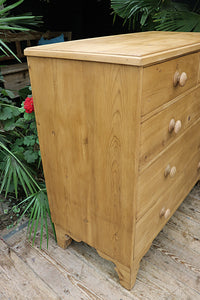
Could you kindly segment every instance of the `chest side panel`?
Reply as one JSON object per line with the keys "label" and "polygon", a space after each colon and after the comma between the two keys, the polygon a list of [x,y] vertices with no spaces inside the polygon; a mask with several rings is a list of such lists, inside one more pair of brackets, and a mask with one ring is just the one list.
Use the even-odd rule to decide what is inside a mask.
{"label": "chest side panel", "polygon": [[42,156],[50,206],[54,222],[65,229],[68,234],[77,240],[82,240],[109,256],[111,256],[127,265],[133,250],[130,244],[133,239],[133,232],[135,216],[135,191],[138,168],[137,146],[139,130],[139,104],[138,100],[139,78],[139,69],[135,67],[89,62],[34,58],[29,58],[30,73]]}

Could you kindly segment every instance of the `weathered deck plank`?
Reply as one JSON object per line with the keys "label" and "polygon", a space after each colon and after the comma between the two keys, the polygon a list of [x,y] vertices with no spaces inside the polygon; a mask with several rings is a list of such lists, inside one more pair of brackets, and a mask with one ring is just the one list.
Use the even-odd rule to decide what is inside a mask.
{"label": "weathered deck plank", "polygon": [[[142,260],[134,288],[130,292],[120,286],[116,272],[115,273],[113,263],[105,260],[98,255],[96,250],[83,243],[78,243],[73,241],[69,248],[65,250],[58,247],[52,237],[50,236],[48,251],[44,242],[42,250],[39,247],[39,236],[36,240],[35,247],[26,239],[26,223],[21,225],[20,230],[2,231],[1,236],[5,241],[0,243],[0,299],[44,299],[70,299],[109,300],[166,299],[171,300],[178,299],[185,300],[187,299],[196,300],[200,299],[200,185],[197,185],[188,196],[177,211],[154,241],[150,249]],[[11,263],[11,267],[6,266]]]}
{"label": "weathered deck plank", "polygon": [[42,281],[34,271],[16,255],[14,251],[7,246],[1,239],[0,242],[0,299],[22,299],[22,294],[25,299],[38,299],[38,300],[54,299],[58,300],[60,298],[52,289],[46,282]]}

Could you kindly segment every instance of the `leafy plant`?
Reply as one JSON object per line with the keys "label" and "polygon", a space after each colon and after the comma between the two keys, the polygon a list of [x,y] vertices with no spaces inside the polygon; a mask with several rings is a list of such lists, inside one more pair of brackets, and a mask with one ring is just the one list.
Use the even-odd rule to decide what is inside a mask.
{"label": "leafy plant", "polygon": [[[42,242],[43,232],[43,226],[45,225],[47,237],[47,247],[48,245],[48,233],[47,218],[50,218],[54,234],[55,232],[50,213],[42,168],[37,131],[33,106],[31,106],[32,97],[29,95],[19,108],[12,98],[15,96],[11,92],[0,87],[0,159],[1,181],[0,193],[4,192],[6,196],[15,193],[16,200],[15,211],[20,211],[23,204],[23,208],[20,219],[27,213],[29,214],[29,223],[28,227],[29,235],[30,238],[33,231],[33,243],[34,243],[40,220],[40,229],[41,235],[40,246]],[[24,95],[24,90],[20,92]],[[29,87],[27,91],[31,92]]]}
{"label": "leafy plant", "polygon": [[[32,14],[31,13],[27,13],[22,15],[16,16],[12,15],[12,10],[21,4],[24,0],[20,0],[12,4],[7,6],[6,4],[6,0],[0,0],[0,30],[5,32],[9,30],[10,31],[28,31],[31,29],[26,27],[34,27],[39,25],[42,23],[41,16],[32,16]],[[20,61],[10,48],[7,46],[4,40],[0,39],[0,50],[6,55],[10,54],[14,56],[18,61]]]}
{"label": "leafy plant", "polygon": [[160,0],[111,0],[111,8],[114,10],[116,18],[116,15],[124,19],[124,25],[127,21],[129,24],[129,29],[133,29],[134,31],[137,27],[139,31],[141,29],[146,25],[147,23],[149,27],[151,27],[153,20],[152,18],[159,9],[162,1]]}
{"label": "leafy plant", "polygon": [[[0,163],[1,179],[0,193],[4,192],[6,197],[12,195],[16,197],[13,209],[17,216],[21,215],[19,221],[25,214],[29,214],[29,223],[28,225],[29,239],[33,231],[33,243],[34,243],[40,220],[40,247],[42,243],[43,233],[43,228],[45,225],[47,238],[47,248],[48,246],[48,232],[47,219],[49,218],[55,235],[54,226],[52,222],[50,212],[44,179],[41,161],[34,111],[33,103],[31,95],[27,96],[31,91],[30,87],[23,88],[19,93],[25,102],[22,102],[20,108],[15,101],[13,93],[0,87]],[[41,24],[41,17],[36,17],[29,14],[18,16],[11,16],[11,10],[22,3],[24,0],[20,0],[11,5],[6,6],[6,0],[0,0],[0,30],[28,31],[27,25],[30,26]],[[0,49],[5,55],[11,54],[19,61],[16,56],[3,40],[0,40]]]}
{"label": "leafy plant", "polygon": [[182,1],[162,0],[111,0],[111,7],[114,11],[115,17],[118,16],[124,19],[124,23],[129,22],[129,30],[137,31],[154,30],[177,31],[200,31],[200,1],[192,1],[186,0]]}

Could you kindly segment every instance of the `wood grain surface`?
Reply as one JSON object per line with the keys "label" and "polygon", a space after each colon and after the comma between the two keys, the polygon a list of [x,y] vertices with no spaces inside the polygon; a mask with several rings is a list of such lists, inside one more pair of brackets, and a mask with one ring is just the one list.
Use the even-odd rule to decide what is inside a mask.
{"label": "wood grain surface", "polygon": [[[179,58],[170,60],[165,62],[144,68],[143,77],[142,100],[142,116],[152,111],[158,107],[169,101],[173,99],[185,91],[189,89],[197,84],[198,77],[199,59],[199,55],[196,53],[188,55]],[[183,87],[178,84],[178,85],[174,87],[173,82],[174,75],[177,70],[179,73],[186,72],[187,76],[187,80],[185,85]]]}
{"label": "wood grain surface", "polygon": [[[197,167],[200,160],[200,142],[199,137],[200,124],[199,120],[181,136],[161,155],[147,168],[144,171],[139,177],[138,186],[137,219],[140,219],[147,211],[151,209],[156,202],[168,202],[170,197],[178,197],[178,201],[173,200],[175,207],[181,198],[186,196],[194,183],[198,180],[200,173]],[[169,176],[165,176],[165,169],[168,165],[176,167],[176,173],[174,177]],[[185,179],[187,175],[187,181]],[[184,195],[181,193],[187,193]]]}
{"label": "wood grain surface", "polygon": [[[199,99],[200,95],[200,87],[198,86],[176,98],[176,101],[174,101],[166,107],[164,107],[158,112],[145,121],[141,124],[141,130],[140,153],[140,171],[142,171],[150,162],[153,159],[171,143],[177,139],[181,134],[184,134],[186,128],[192,125],[199,117],[200,107],[200,103]],[[176,123],[179,119],[181,122],[181,130],[177,134],[173,131],[169,133],[169,123],[173,118]]]}
{"label": "wood grain surface", "polygon": [[[78,241],[83,241],[94,247],[106,255],[126,266],[132,265],[135,215],[134,211],[137,175],[138,169],[138,148],[136,144],[139,139],[138,135],[140,122],[138,94],[139,76],[139,69],[126,66],[70,61],[35,58],[29,58],[30,71],[39,137],[45,175],[53,221],[64,230],[69,236]],[[46,79],[39,81],[38,74]]]}
{"label": "wood grain surface", "polygon": [[111,36],[73,41],[67,42],[33,47],[25,49],[25,55],[30,56],[43,57],[47,57],[77,60],[106,62],[109,63],[125,64],[139,66],[155,63],[178,56],[198,51],[200,47],[200,33],[189,32],[185,33],[177,32],[158,32],[146,32]]}
{"label": "wood grain surface", "polygon": [[77,41],[26,49],[31,80],[38,132],[51,213],[56,228],[59,245],[64,248],[71,242],[71,238],[78,242],[82,241],[95,248],[102,257],[115,263],[121,285],[130,290],[134,284],[142,257],[149,248],[153,240],[184,199],[200,177],[200,145],[199,134],[200,128],[199,83],[199,63],[200,33],[145,32],[141,33]]}

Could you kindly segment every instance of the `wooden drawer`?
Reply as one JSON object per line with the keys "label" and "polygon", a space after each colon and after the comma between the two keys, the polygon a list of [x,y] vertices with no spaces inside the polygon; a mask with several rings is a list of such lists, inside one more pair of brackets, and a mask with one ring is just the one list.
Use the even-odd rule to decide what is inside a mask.
{"label": "wooden drawer", "polygon": [[[191,92],[187,93],[177,101],[149,119],[145,121],[141,124],[141,130],[140,163],[139,167],[140,171],[157,155],[162,151],[172,142],[179,137],[182,132],[187,128],[196,120],[200,117],[200,86]],[[171,127],[171,131],[170,128],[170,124],[176,125]]]}
{"label": "wooden drawer", "polygon": [[[179,58],[162,63],[148,67],[145,67],[143,73],[142,101],[142,116],[152,111],[156,108],[173,99],[185,91],[196,85],[198,80],[199,58],[198,52],[190,55],[183,56]],[[174,87],[174,76],[177,71],[182,77],[181,81]],[[183,72],[185,72],[187,76],[187,79],[184,85],[184,79]]]}
{"label": "wooden drawer", "polygon": [[[169,178],[168,188],[164,191],[161,187],[160,183],[156,185],[154,183],[155,195],[157,189],[161,188],[163,192],[159,194],[159,198],[156,197],[158,200],[155,205],[148,209],[146,213],[136,224],[135,254],[135,258],[141,258],[146,252],[149,248],[153,240],[164,226],[168,220],[170,218],[194,185],[194,182],[198,181],[200,177],[200,171],[197,166],[198,166],[200,159],[200,138],[197,144],[194,150],[194,145],[186,148],[190,148],[190,160],[187,154],[186,156],[186,151],[183,151],[185,155],[181,155],[182,164],[183,168],[178,173],[172,185]],[[193,132],[196,130],[200,130],[200,124],[197,125],[191,133],[197,137],[197,134],[199,137],[199,132]],[[149,184],[144,187],[147,191],[149,188]],[[152,196],[149,196],[146,200],[151,202],[150,200]],[[162,211],[167,214],[165,216],[161,213]],[[194,151],[198,149],[197,153]],[[185,175],[185,174],[187,174],[187,180]],[[163,179],[167,181],[168,179]]]}
{"label": "wooden drawer", "polygon": [[[183,136],[182,136],[174,143],[155,161],[152,164],[149,168],[145,169],[143,173],[139,176],[138,183],[137,215],[136,216],[137,220],[141,218],[154,204],[162,199],[162,201],[168,201],[169,197],[169,190],[171,195],[179,194],[180,190],[182,190],[184,185],[187,186],[185,174],[187,174],[187,179],[195,174],[197,169],[197,164],[194,165],[194,169],[191,169],[189,162],[193,159],[196,153],[200,151],[200,140],[199,136],[200,128],[200,121],[197,121],[191,128],[187,130]],[[165,173],[169,165],[171,168],[171,174],[165,174]],[[175,169],[176,167],[176,173],[172,174]]]}

